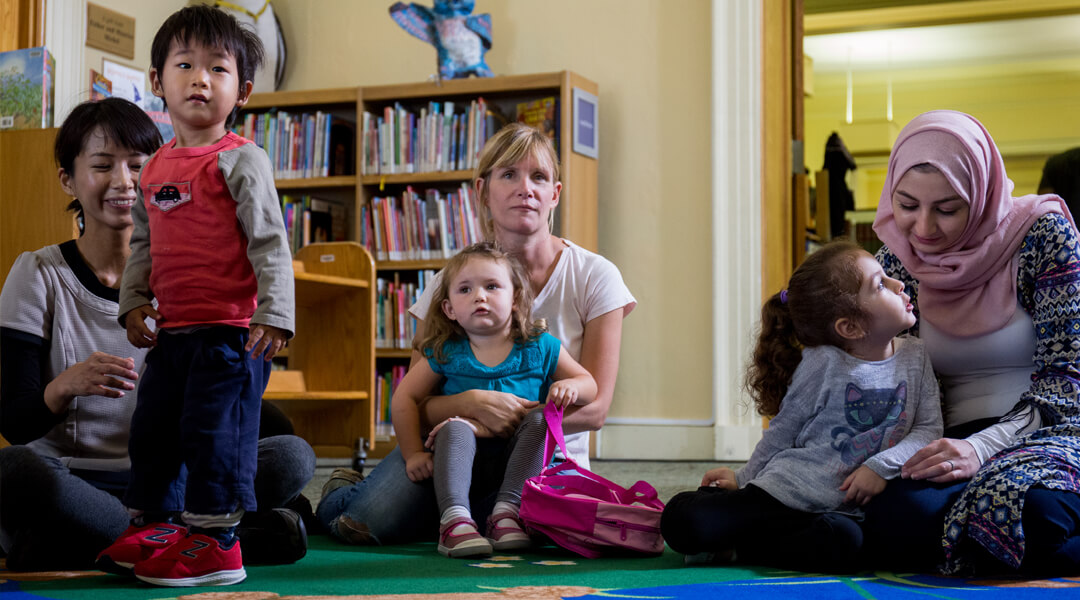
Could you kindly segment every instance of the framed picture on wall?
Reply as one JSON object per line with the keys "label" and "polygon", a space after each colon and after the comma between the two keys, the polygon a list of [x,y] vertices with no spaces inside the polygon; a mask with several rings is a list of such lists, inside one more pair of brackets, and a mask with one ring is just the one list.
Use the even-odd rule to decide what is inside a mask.
{"label": "framed picture on wall", "polygon": [[572,148],[574,152],[594,158],[598,158],[598,97],[579,88],[575,87],[572,92],[572,110],[573,126],[572,130],[573,140]]}

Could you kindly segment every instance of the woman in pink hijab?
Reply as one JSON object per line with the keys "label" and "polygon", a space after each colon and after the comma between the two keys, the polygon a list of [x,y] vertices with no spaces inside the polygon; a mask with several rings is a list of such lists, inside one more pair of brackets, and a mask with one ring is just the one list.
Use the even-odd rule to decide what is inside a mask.
{"label": "woman in pink hijab", "polygon": [[916,117],[902,130],[895,143],[873,229],[885,244],[877,256],[887,274],[904,282],[920,317],[911,333],[923,339],[941,383],[945,437],[924,447],[903,466],[900,479],[867,506],[866,546],[877,567],[935,569],[952,574],[969,570],[1059,575],[1080,574],[1080,252],[1075,225],[1062,199],[1053,195],[1013,197],[1000,153],[986,129],[972,116],[953,111],[932,111]]}

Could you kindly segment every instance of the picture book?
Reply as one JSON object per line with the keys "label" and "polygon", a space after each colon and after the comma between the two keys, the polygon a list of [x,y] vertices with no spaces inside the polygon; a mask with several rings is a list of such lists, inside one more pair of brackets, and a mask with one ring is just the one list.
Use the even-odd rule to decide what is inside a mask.
{"label": "picture book", "polygon": [[54,84],[55,61],[45,46],[0,52],[0,130],[49,128],[53,126]]}
{"label": "picture book", "polygon": [[527,102],[517,104],[517,121],[534,127],[543,132],[554,141],[557,139],[558,118],[557,101],[555,97],[546,97]]}
{"label": "picture book", "polygon": [[92,69],[90,71],[90,80],[91,84],[90,93],[90,100],[95,101],[104,99],[112,96],[112,82],[96,71]]}

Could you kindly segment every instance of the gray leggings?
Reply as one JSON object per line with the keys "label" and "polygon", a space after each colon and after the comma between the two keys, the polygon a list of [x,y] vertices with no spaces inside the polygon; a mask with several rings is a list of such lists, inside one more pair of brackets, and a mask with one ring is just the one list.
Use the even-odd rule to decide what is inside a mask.
{"label": "gray leggings", "polygon": [[[435,440],[434,457],[434,483],[440,514],[452,506],[462,506],[470,510],[469,493],[472,481],[473,462],[476,452],[476,438],[471,426],[459,421],[450,421],[440,430]],[[523,486],[528,478],[539,474],[543,466],[544,444],[547,432],[542,410],[538,408],[531,411],[524,417],[515,434],[513,446],[496,500],[520,505]]]}
{"label": "gray leggings", "polygon": [[[126,473],[98,473],[70,470],[56,459],[39,455],[26,446],[10,446],[0,450],[0,543],[7,554],[7,568],[17,571],[79,569],[91,568],[98,553],[114,541],[129,525],[129,513],[118,498],[126,484]],[[255,494],[260,510],[280,507],[299,495],[314,474],[315,456],[310,446],[299,437],[283,435],[259,439]]]}

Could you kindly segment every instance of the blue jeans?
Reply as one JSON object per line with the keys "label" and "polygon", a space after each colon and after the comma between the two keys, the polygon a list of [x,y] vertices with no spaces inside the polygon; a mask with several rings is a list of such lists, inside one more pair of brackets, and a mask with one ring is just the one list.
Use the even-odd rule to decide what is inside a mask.
{"label": "blue jeans", "polygon": [[[435,539],[438,531],[439,512],[432,478],[415,484],[408,478],[400,448],[394,448],[361,482],[334,490],[322,498],[316,510],[316,517],[336,539],[356,544],[394,544]],[[474,521],[482,525],[490,513],[505,472],[508,454],[513,442],[497,438],[477,439],[477,448],[470,491],[470,504]]]}
{"label": "blue jeans", "polygon": [[[40,456],[27,446],[10,446],[0,450],[0,542],[8,555],[8,568],[16,571],[83,569],[91,568],[98,553],[114,541],[128,527],[130,516],[118,497],[127,479],[128,472],[97,473],[67,469],[58,459]],[[297,436],[276,436],[258,440],[258,466],[254,487],[258,504],[265,509],[281,507],[300,494],[315,473],[316,457],[309,444]]]}

